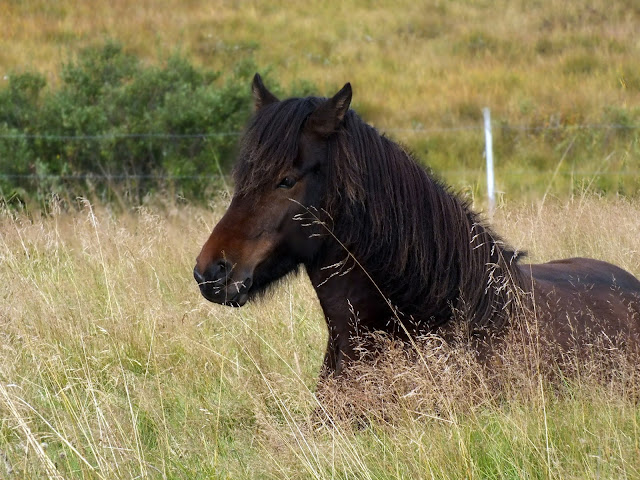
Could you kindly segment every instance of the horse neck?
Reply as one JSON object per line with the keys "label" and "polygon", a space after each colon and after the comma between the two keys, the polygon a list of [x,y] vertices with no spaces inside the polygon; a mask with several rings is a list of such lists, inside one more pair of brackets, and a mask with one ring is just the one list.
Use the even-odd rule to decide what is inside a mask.
{"label": "horse neck", "polygon": [[436,193],[427,198],[427,211],[431,212],[428,222],[429,228],[422,229],[425,240],[417,257],[421,258],[423,287],[419,298],[423,299],[421,310],[439,316],[438,322],[447,322],[456,313],[479,326],[500,322],[510,315],[514,293],[521,285],[519,270],[515,265],[516,254],[504,245],[502,241],[463,201],[434,182],[432,191]]}
{"label": "horse neck", "polygon": [[[393,192],[386,202],[387,210],[381,213],[379,204],[376,218],[371,217],[366,205],[380,199],[371,199],[349,216],[348,221],[341,225],[340,215],[336,216],[336,231],[339,238],[394,306],[408,314],[422,317],[435,324],[446,322],[453,314],[459,312],[479,325],[491,324],[509,315],[515,287],[520,285],[519,272],[514,263],[515,256],[489,228],[482,224],[466,204],[418,167],[408,181],[415,183],[410,186],[398,187],[400,179],[391,179],[386,192]],[[406,195],[407,191],[413,192],[411,196]]]}

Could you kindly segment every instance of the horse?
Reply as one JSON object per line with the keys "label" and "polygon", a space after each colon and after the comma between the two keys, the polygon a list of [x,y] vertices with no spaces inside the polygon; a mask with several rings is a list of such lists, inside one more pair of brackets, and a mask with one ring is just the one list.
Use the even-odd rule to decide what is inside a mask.
{"label": "horse", "polygon": [[200,250],[193,273],[202,295],[211,302],[239,308],[287,275],[304,268],[313,285],[328,326],[328,340],[320,377],[338,376],[367,350],[358,346],[368,332],[380,332],[403,339],[422,334],[435,334],[447,338],[461,329],[490,353],[510,329],[521,311],[533,312],[536,319],[536,333],[565,349],[591,342],[598,336],[630,345],[640,345],[640,281],[630,273],[609,263],[589,258],[572,258],[540,264],[522,263],[524,255],[506,244],[467,203],[419,165],[412,155],[362,120],[350,107],[353,92],[349,82],[331,98],[310,97],[279,100],[256,73],[252,83],[255,110],[242,137],[234,172],[235,190],[228,209]]}

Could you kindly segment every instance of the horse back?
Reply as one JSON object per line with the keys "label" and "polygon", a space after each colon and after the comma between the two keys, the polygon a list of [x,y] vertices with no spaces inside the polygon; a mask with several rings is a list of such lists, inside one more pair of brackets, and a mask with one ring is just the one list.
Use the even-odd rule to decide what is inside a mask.
{"label": "horse back", "polygon": [[640,282],[635,276],[619,267],[603,261],[587,258],[571,258],[567,259],[556,260],[541,264],[522,265],[524,271],[530,270],[533,280],[540,282],[547,282],[559,285],[589,285],[597,288],[615,286],[620,289],[627,290],[640,293]]}
{"label": "horse back", "polygon": [[531,288],[537,318],[541,320],[552,340],[566,346],[589,343],[599,337],[619,343],[632,344],[636,347],[640,346],[640,281],[632,274],[610,263],[588,258],[571,258],[540,264],[522,264],[520,268]]}

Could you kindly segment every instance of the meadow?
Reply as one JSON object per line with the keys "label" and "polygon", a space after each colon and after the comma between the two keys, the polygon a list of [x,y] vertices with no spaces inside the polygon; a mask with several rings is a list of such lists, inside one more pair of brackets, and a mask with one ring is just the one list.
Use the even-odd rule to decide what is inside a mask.
{"label": "meadow", "polygon": [[633,64],[639,48],[636,34],[640,8],[633,0],[591,2],[587,9],[579,1],[559,2],[544,0],[533,2],[412,1],[376,2],[353,0],[312,5],[284,0],[272,2],[245,1],[237,2],[193,0],[187,3],[174,0],[128,2],[121,0],[93,5],[77,0],[69,0],[53,3],[42,0],[4,3],[0,25],[9,40],[0,54],[0,63],[6,72],[31,67],[45,72],[53,82],[61,65],[82,47],[106,38],[116,38],[149,62],[161,62],[168,52],[182,50],[203,65],[226,70],[244,56],[253,55],[261,68],[266,68],[285,85],[299,78],[314,81],[322,92],[328,92],[351,80],[357,90],[356,104],[369,120],[383,127],[411,128],[417,123],[442,125],[477,119],[478,109],[487,105],[513,122],[538,125],[560,115],[557,120],[571,123],[600,121],[606,108],[637,106],[640,93],[640,77]]}
{"label": "meadow", "polygon": [[[311,285],[304,276],[289,277],[265,298],[237,310],[208,303],[201,296],[191,274],[198,251],[230,200],[232,187],[225,178],[216,192],[193,202],[167,192],[128,205],[126,191],[112,204],[55,195],[42,211],[0,207],[0,478],[168,478],[289,479],[486,478],[595,479],[640,478],[640,381],[636,364],[618,352],[576,363],[577,375],[550,385],[535,356],[506,356],[496,390],[465,350],[445,348],[434,339],[422,339],[420,360],[391,343],[378,364],[357,366],[348,384],[316,389],[326,338],[325,322]],[[536,262],[572,256],[587,256],[610,261],[640,276],[640,75],[638,71],[640,8],[634,0],[578,2],[534,1],[321,2],[177,1],[100,2],[28,0],[0,4],[0,28],[6,41],[0,51],[0,83],[18,71],[42,72],[51,90],[60,85],[60,68],[82,49],[113,38],[147,65],[165,65],[175,51],[202,67],[228,73],[239,61],[251,60],[281,96],[313,86],[316,93],[329,96],[349,80],[354,85],[354,108],[369,122],[415,151],[421,161],[480,208],[484,207],[481,107],[492,107],[500,202],[492,220],[497,232]]]}
{"label": "meadow", "polygon": [[[463,350],[437,355],[441,348],[426,340],[422,348],[427,361],[417,361],[392,345],[377,366],[362,366],[347,386],[317,392],[316,383],[326,338],[325,322],[311,286],[305,276],[291,277],[263,300],[239,309],[210,304],[201,297],[191,275],[195,256],[229,199],[222,193],[209,208],[190,206],[139,208],[123,215],[82,201],[76,214],[55,210],[34,216],[4,210],[0,222],[0,348],[0,477],[26,478],[636,478],[640,473],[640,413],[634,395],[640,385],[636,366],[618,357],[613,363],[598,359],[580,366],[579,373],[558,388],[548,384],[526,357],[512,357],[502,377],[506,386],[498,391],[484,383],[476,365]],[[586,255],[609,260],[640,275],[638,200],[601,199],[588,194],[566,202],[550,201],[544,205],[500,207],[494,220],[499,230],[519,248],[528,248],[532,262],[565,256]],[[318,415],[320,398],[333,416]]]}

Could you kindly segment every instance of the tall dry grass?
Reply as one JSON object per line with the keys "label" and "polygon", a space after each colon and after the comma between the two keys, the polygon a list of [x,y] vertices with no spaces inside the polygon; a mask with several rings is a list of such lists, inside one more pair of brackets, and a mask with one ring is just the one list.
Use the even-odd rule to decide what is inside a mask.
{"label": "tall dry grass", "polygon": [[[348,381],[316,392],[316,380],[326,339],[324,321],[311,287],[305,278],[290,278],[265,299],[237,310],[213,305],[201,298],[191,275],[194,258],[228,200],[223,194],[209,209],[188,206],[138,209],[116,215],[106,207],[82,203],[77,214],[55,210],[37,216],[2,210],[0,234],[0,478],[364,478],[634,478],[640,474],[638,407],[628,390],[638,388],[637,367],[623,358],[593,359],[558,388],[539,376],[533,362],[514,353],[501,376],[504,389],[494,390],[466,350],[445,347],[435,339],[423,338],[420,357],[390,342],[374,365],[357,365]],[[498,230],[537,261],[579,254],[610,260],[640,275],[638,201],[584,196],[565,202],[550,201],[538,206],[502,206],[495,215]]]}
{"label": "tall dry grass", "polygon": [[[84,203],[76,214],[54,209],[42,215],[0,211],[0,478],[639,478],[639,409],[628,391],[637,388],[637,367],[625,358],[591,359],[559,388],[545,382],[530,359],[514,355],[508,359],[498,394],[466,351],[446,348],[434,339],[424,339],[420,359],[391,342],[375,365],[357,365],[349,382],[316,392],[316,381],[326,339],[324,321],[310,284],[303,278],[290,278],[263,301],[235,310],[206,303],[190,276],[194,258],[227,201],[222,195],[208,209],[190,206],[136,209],[125,214]],[[0,81],[13,70],[38,69],[55,87],[60,65],[82,47],[113,37],[149,63],[160,62],[176,48],[208,67],[229,71],[239,59],[251,57],[283,85],[308,78],[324,95],[352,80],[356,93],[354,107],[381,129],[468,125],[478,121],[481,106],[489,105],[504,126],[523,125],[541,128],[595,122],[634,123],[640,98],[636,33],[640,12],[634,1],[553,2],[369,2],[358,0],[339,3],[189,1],[92,2],[32,0],[0,3],[0,25],[5,41],[0,52]],[[600,138],[569,129],[535,136],[506,128],[495,133],[504,163],[505,202],[495,214],[496,229],[535,261],[578,255],[610,260],[640,276],[639,201],[584,195],[562,176],[542,178],[543,191],[562,192],[563,201],[550,197],[535,205],[513,206],[513,199],[522,197],[530,167],[565,164],[571,177],[581,170],[637,168],[638,141],[634,129],[618,140],[605,130]],[[468,185],[482,148],[477,138],[462,133],[416,140],[413,133],[394,132],[440,170],[457,169],[456,185]],[[608,150],[585,164],[583,153],[596,148]]]}

